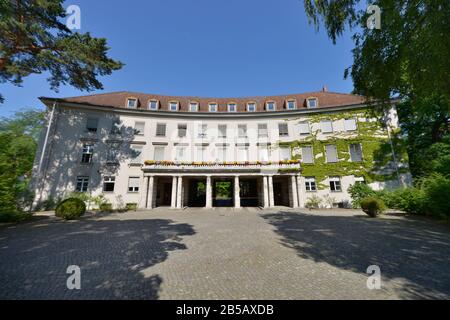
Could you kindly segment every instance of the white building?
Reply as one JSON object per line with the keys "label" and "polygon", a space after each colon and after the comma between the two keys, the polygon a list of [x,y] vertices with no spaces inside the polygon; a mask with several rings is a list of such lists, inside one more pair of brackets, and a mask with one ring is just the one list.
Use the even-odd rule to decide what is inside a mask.
{"label": "white building", "polygon": [[[352,173],[336,174],[332,172],[322,181],[316,181],[316,177],[302,175],[303,168],[323,158],[326,164],[341,165],[343,161],[364,162],[361,144],[351,144],[348,159],[342,160],[338,148],[328,143],[320,152],[307,145],[294,146],[293,142],[303,142],[313,138],[319,141],[332,141],[358,137],[363,123],[375,123],[381,120],[359,114],[346,118],[338,115],[369,109],[361,96],[324,91],[281,96],[220,99],[192,97],[179,97],[123,92],[60,99],[40,98],[47,107],[48,124],[43,133],[37,153],[33,186],[36,191],[35,205],[50,198],[63,199],[73,192],[87,192],[93,195],[102,194],[116,207],[129,203],[136,204],[139,208],[203,206],[208,208],[218,206],[255,206],[268,207],[277,206],[302,207],[311,195],[333,199],[329,205],[345,205],[350,200],[347,189],[350,185],[365,179]],[[389,128],[397,126],[395,107],[388,114]],[[381,138],[387,138],[389,132],[381,129],[376,132]],[[371,181],[375,187],[382,187],[390,181],[381,182]],[[314,122],[317,117],[329,119]]]}

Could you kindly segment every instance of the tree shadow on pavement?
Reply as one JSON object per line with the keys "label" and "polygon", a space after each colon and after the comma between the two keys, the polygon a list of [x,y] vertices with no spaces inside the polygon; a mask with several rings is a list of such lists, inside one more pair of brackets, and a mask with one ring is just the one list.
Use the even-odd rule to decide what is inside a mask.
{"label": "tree shadow on pavement", "polygon": [[[78,221],[67,222],[58,220],[48,220],[44,222],[31,223],[0,228],[0,299],[157,299],[162,279],[159,275],[143,276],[142,270],[166,260],[170,251],[186,249],[181,237],[196,234],[191,224],[179,223],[164,219],[120,220],[101,220],[87,219]],[[81,269],[81,290],[69,290],[65,284],[69,276],[66,272],[69,265],[78,265]]]}
{"label": "tree shadow on pavement", "polygon": [[271,214],[261,214],[263,218],[276,228],[275,232],[281,237],[281,243],[288,247],[295,249],[300,257],[318,262],[324,262],[339,268],[365,274],[369,265],[380,265],[382,279],[392,280],[396,279],[407,280],[400,293],[401,298],[429,299],[438,298],[450,298],[450,228],[425,219],[415,218],[384,218],[372,219],[367,217],[349,216],[320,215],[286,212],[280,212]]}

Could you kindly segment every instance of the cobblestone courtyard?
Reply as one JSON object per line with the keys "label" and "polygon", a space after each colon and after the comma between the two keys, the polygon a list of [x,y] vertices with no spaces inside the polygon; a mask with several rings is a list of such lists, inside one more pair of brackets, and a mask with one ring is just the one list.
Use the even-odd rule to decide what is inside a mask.
{"label": "cobblestone courtyard", "polygon": [[[450,227],[423,219],[388,216],[377,219],[369,219],[361,212],[340,210],[311,212],[286,209],[264,211],[253,209],[235,211],[231,209],[189,209],[181,211],[160,209],[150,212],[136,212],[84,218],[79,221],[65,222],[55,218],[43,217],[34,222],[0,226],[0,299],[381,299],[450,298]],[[367,266],[380,265],[382,277],[382,287],[379,291],[366,289]],[[78,265],[81,269],[81,290],[67,290],[66,285],[68,265]]]}

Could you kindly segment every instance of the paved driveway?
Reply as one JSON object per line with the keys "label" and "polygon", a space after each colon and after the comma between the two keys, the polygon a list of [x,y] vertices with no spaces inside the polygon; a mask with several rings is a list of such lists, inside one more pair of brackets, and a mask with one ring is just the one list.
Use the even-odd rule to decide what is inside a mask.
{"label": "paved driveway", "polygon": [[[370,219],[360,212],[343,210],[304,212],[283,209],[270,211],[221,209],[217,210],[191,209],[180,211],[160,209],[150,212],[138,212],[86,218],[80,221],[66,222],[51,217],[30,223],[0,227],[0,299],[250,299],[377,299],[450,298],[450,227],[423,219],[388,216],[378,219]],[[380,290],[368,290],[366,284],[368,276],[365,271],[369,265],[378,265],[381,269],[382,281]],[[66,285],[68,265],[78,265],[81,269],[81,290],[68,290]]]}

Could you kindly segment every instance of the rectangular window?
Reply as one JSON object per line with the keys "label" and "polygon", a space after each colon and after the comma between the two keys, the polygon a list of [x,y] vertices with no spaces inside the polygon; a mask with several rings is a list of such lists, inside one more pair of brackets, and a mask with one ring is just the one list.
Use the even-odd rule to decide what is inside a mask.
{"label": "rectangular window", "polygon": [[187,133],[187,124],[178,124],[178,137],[186,137]]}
{"label": "rectangular window", "polygon": [[87,120],[86,127],[87,131],[92,132],[97,132],[99,119],[97,118],[92,117],[88,117]]}
{"label": "rectangular window", "polygon": [[162,123],[157,123],[156,130],[156,136],[161,137],[165,137],[166,135],[166,124]]}
{"label": "rectangular window", "polygon": [[112,122],[111,130],[111,134],[120,134],[121,132],[121,121],[118,119],[114,119]]}
{"label": "rectangular window", "polygon": [[142,153],[143,147],[141,146],[132,146],[131,149],[131,163],[135,164],[140,163],[141,163]]}
{"label": "rectangular window", "polygon": [[176,148],[175,161],[182,161],[186,160],[186,147],[184,146],[177,146]]}
{"label": "rectangular window", "polygon": [[305,177],[305,188],[307,192],[312,192],[317,191],[315,177]]}
{"label": "rectangular window", "polygon": [[316,108],[317,106],[317,100],[316,98],[312,98],[307,100],[307,104],[308,108]]}
{"label": "rectangular window", "polygon": [[247,111],[250,112],[255,112],[256,110],[256,104],[254,103],[248,103],[247,106]]}
{"label": "rectangular window", "polygon": [[337,150],[336,145],[326,145],[325,147],[326,157],[327,163],[333,163],[338,162],[337,154]]}
{"label": "rectangular window", "polygon": [[296,109],[296,104],[294,100],[291,100],[287,102],[287,109],[293,110],[291,109]]}
{"label": "rectangular window", "polygon": [[212,103],[210,104],[209,105],[209,111],[212,112],[217,112],[217,105],[216,103]]}
{"label": "rectangular window", "polygon": [[129,177],[128,186],[128,192],[139,192],[140,177]]}
{"label": "rectangular window", "polygon": [[137,106],[137,99],[133,99],[135,98],[131,99],[131,98],[127,100],[127,108],[136,108]]}
{"label": "rectangular window", "polygon": [[158,108],[158,101],[155,100],[151,100],[149,103],[149,109],[152,110],[157,110]]}
{"label": "rectangular window", "polygon": [[238,137],[241,138],[247,138],[247,125],[245,124],[239,124],[238,127]]}
{"label": "rectangular window", "polygon": [[334,192],[338,192],[342,191],[341,189],[341,185],[340,178],[338,177],[329,177],[330,189],[330,190]]}
{"label": "rectangular window", "polygon": [[229,104],[228,105],[228,112],[236,112],[237,110],[237,105],[235,103],[231,103]]}
{"label": "rectangular window", "polygon": [[103,187],[103,191],[106,192],[112,192],[114,191],[115,183],[115,177],[113,176],[106,176],[108,177],[104,177]]}
{"label": "rectangular window", "polygon": [[138,121],[140,122],[135,122],[134,130],[134,134],[137,135],[142,135],[140,136],[144,135],[145,126],[145,122],[142,122]]}
{"label": "rectangular window", "polygon": [[217,148],[217,161],[220,162],[226,162],[227,160],[227,147],[223,146]]}
{"label": "rectangular window", "polygon": [[82,153],[82,157],[81,162],[84,163],[90,163],[92,162],[93,154],[93,145],[88,144],[84,144],[83,147]]}
{"label": "rectangular window", "polygon": [[291,158],[291,151],[290,147],[282,147],[278,150],[280,150],[280,160],[290,160]]}
{"label": "rectangular window", "polygon": [[200,162],[206,161],[206,147],[204,146],[201,146],[197,147],[197,155],[196,160]]}
{"label": "rectangular window", "polygon": [[269,161],[269,150],[268,146],[264,145],[265,146],[259,146],[259,152],[258,157],[259,161],[265,161],[263,162]]}
{"label": "rectangular window", "polygon": [[362,160],[362,151],[361,144],[357,143],[358,144],[350,144],[349,149],[350,147],[350,153],[351,161],[354,162],[361,162]]}
{"label": "rectangular window", "polygon": [[191,102],[190,105],[190,111],[193,112],[198,112],[198,103],[194,102]]}
{"label": "rectangular window", "polygon": [[199,124],[198,129],[198,137],[201,138],[206,138],[207,136],[207,124]]}
{"label": "rectangular window", "polygon": [[237,161],[242,162],[244,162],[249,161],[249,150],[247,146],[238,146],[237,149]]}
{"label": "rectangular window", "polygon": [[172,111],[177,111],[178,109],[178,103],[176,102],[170,102],[169,105],[169,110]]}
{"label": "rectangular window", "polygon": [[356,177],[354,178],[355,184],[365,184],[365,180],[364,177]]}
{"label": "rectangular window", "polygon": [[87,176],[79,176],[77,177],[76,190],[78,192],[86,192],[88,189],[89,177]]}
{"label": "rectangular window", "polygon": [[312,146],[306,146],[301,148],[302,160],[303,163],[313,163],[314,161],[313,154],[313,150]]}
{"label": "rectangular window", "polygon": [[163,161],[165,158],[165,147],[163,146],[155,146],[154,149],[154,160],[157,161]]}
{"label": "rectangular window", "polygon": [[356,119],[352,118],[350,119],[345,119],[344,122],[344,127],[346,131],[355,131],[357,129],[356,124]]}
{"label": "rectangular window", "polygon": [[321,124],[322,133],[332,133],[333,131],[332,121],[330,120],[323,120],[322,119]]}
{"label": "rectangular window", "polygon": [[279,131],[279,135],[280,137],[285,136],[289,136],[288,128],[288,124],[286,123],[279,123],[278,125]]}
{"label": "rectangular window", "polygon": [[305,135],[310,134],[310,129],[309,122],[305,121],[304,122],[300,122],[299,125],[299,131],[300,135]]}
{"label": "rectangular window", "polygon": [[273,102],[267,102],[266,105],[266,110],[269,111],[275,111],[275,103]]}
{"label": "rectangular window", "polygon": [[267,124],[258,124],[258,136],[259,138],[268,137],[268,133]]}
{"label": "rectangular window", "polygon": [[117,148],[113,147],[109,147],[108,151],[107,152],[107,163],[117,163],[117,160],[118,152]]}
{"label": "rectangular window", "polygon": [[227,136],[227,125],[218,125],[218,134],[219,138],[226,138]]}

